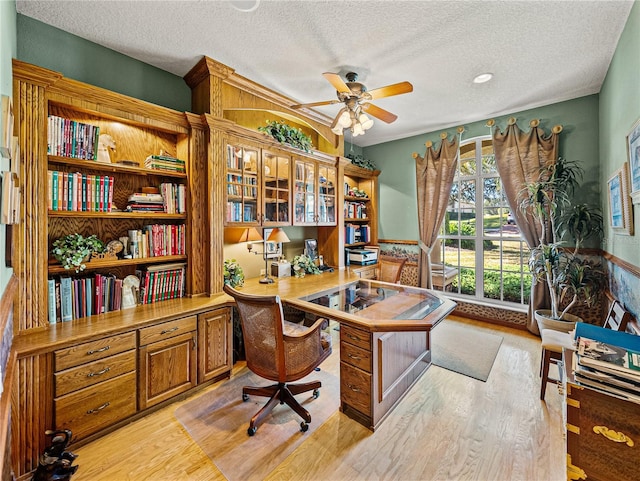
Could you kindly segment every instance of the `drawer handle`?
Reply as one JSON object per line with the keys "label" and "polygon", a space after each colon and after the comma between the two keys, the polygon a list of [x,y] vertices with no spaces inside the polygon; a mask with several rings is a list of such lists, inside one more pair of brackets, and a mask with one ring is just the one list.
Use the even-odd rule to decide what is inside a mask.
{"label": "drawer handle", "polygon": [[358,356],[352,354],[348,354],[348,357],[354,360],[360,361],[361,359],[362,361],[362,358]]}
{"label": "drawer handle", "polygon": [[605,426],[594,426],[593,431],[597,434],[601,434],[606,438],[614,442],[619,443],[624,443],[631,447],[635,446],[633,440],[621,432],[610,429]]}
{"label": "drawer handle", "polygon": [[352,335],[348,335],[349,338],[355,341],[360,341],[361,339],[359,337]]}
{"label": "drawer handle", "polygon": [[170,329],[164,330],[161,331],[161,335],[162,335],[173,332],[179,329],[177,326]]}
{"label": "drawer handle", "polygon": [[352,391],[357,392],[361,392],[361,389],[358,388],[350,384],[347,384],[347,385]]}
{"label": "drawer handle", "polygon": [[98,413],[109,406],[111,402],[107,402],[95,409],[89,410],[88,409],[87,414],[96,414]]}
{"label": "drawer handle", "polygon": [[91,355],[97,353],[103,352],[109,350],[110,348],[110,346],[105,346],[105,347],[95,350],[91,350],[87,352],[87,355]]}
{"label": "drawer handle", "polygon": [[109,367],[97,372],[92,372],[88,374],[87,373],[87,377],[92,377],[101,375],[106,373],[110,371],[110,368]]}

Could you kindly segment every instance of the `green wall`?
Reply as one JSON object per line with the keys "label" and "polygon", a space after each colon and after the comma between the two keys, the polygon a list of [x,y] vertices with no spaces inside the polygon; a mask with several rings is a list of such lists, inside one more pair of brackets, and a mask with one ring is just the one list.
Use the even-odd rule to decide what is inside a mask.
{"label": "green wall", "polygon": [[180,111],[191,111],[191,91],[182,78],[71,34],[28,17],[17,14],[17,59],[59,72],[69,78],[104,88],[139,99]]}
{"label": "green wall", "polygon": [[[384,239],[403,240],[418,240],[415,161],[411,154],[415,152],[424,157],[426,150],[425,144],[429,139],[438,147],[441,132],[448,132],[450,138],[457,133],[457,125],[450,128],[364,148],[364,157],[373,160],[382,172],[379,177],[380,189],[380,198],[379,237]],[[528,131],[530,119],[539,119],[546,133],[554,126],[559,124],[563,126],[560,142],[560,155],[568,159],[581,161],[585,170],[585,174],[578,201],[597,204],[600,195],[598,149],[598,95],[592,95],[576,99],[494,118],[498,127],[502,130],[506,128],[508,118],[513,116],[522,130]],[[485,120],[464,125],[465,131],[462,135],[462,141],[491,133]]]}
{"label": "green wall", "polygon": [[[600,142],[599,155],[601,160],[600,181],[603,192],[607,192],[607,182],[611,175],[627,161],[626,136],[640,116],[640,2],[635,2],[619,42],[600,93]],[[640,205],[633,206],[635,236],[615,235],[606,223],[604,250],[635,266],[640,266]],[[604,194],[600,200],[604,212],[609,214],[608,197]]]}
{"label": "green wall", "polygon": [[[0,94],[5,95],[12,96],[12,59],[16,54],[16,10],[14,1],[0,0]],[[13,270],[5,266],[5,258],[6,226],[0,224],[0,297],[5,289]],[[9,168],[9,161],[3,158],[0,162],[0,167],[3,171]]]}

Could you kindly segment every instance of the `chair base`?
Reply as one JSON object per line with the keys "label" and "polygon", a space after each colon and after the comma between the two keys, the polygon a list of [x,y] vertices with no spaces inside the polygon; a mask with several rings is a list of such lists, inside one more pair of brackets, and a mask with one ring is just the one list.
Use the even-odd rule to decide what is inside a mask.
{"label": "chair base", "polygon": [[286,404],[304,420],[301,424],[301,430],[306,431],[306,423],[311,423],[311,416],[307,410],[295,399],[294,395],[313,390],[313,394],[316,399],[319,395],[319,390],[321,387],[321,381],[315,381],[311,382],[298,384],[290,384],[280,383],[264,387],[257,387],[247,386],[243,387],[243,400],[247,402],[249,394],[264,397],[269,397],[268,402],[263,406],[261,410],[252,417],[248,431],[249,435],[253,435],[269,414],[277,404]]}

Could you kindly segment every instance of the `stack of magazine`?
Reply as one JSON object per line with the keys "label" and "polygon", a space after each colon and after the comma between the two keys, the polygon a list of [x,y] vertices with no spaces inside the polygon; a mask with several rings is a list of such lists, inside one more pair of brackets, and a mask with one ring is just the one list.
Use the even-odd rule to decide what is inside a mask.
{"label": "stack of magazine", "polygon": [[624,332],[613,331],[608,329],[583,323],[579,323],[576,327],[577,352],[573,357],[573,371],[575,380],[579,383],[589,387],[633,402],[640,403],[640,337]]}

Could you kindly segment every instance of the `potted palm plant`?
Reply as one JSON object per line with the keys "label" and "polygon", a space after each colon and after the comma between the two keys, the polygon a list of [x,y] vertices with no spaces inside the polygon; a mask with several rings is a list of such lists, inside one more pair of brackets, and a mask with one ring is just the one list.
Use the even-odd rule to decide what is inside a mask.
{"label": "potted palm plant", "polygon": [[[598,207],[585,204],[572,204],[571,199],[582,178],[583,170],[579,164],[561,158],[544,166],[537,181],[527,184],[524,190],[524,197],[520,205],[522,210],[531,214],[540,225],[542,233],[537,244],[530,252],[529,267],[536,282],[543,282],[547,284],[550,300],[550,308],[534,312],[540,329],[547,328],[566,331],[572,330],[575,323],[582,320],[569,312],[575,305],[582,302],[591,305],[596,301],[606,281],[605,274],[599,265],[578,255],[579,249],[587,239],[601,236],[603,232],[603,220]],[[571,238],[574,244],[573,249],[565,247],[565,240]]]}

